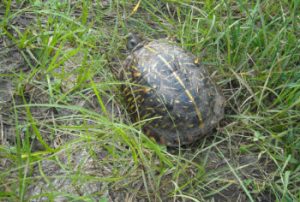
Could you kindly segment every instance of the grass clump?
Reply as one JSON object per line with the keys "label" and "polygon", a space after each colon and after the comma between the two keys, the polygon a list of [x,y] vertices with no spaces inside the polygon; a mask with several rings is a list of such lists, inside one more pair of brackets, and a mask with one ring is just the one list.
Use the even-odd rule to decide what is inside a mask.
{"label": "grass clump", "polygon": [[[250,2],[246,1],[181,1],[177,0],[167,1],[146,0],[142,1],[105,0],[99,1],[72,1],[5,1],[0,6],[0,132],[1,136],[0,155],[0,199],[6,201],[72,200],[91,201],[136,201],[140,200],[157,201],[179,200],[184,201],[255,201],[259,200],[274,201],[299,201],[300,165],[300,112],[300,35],[299,1],[279,1],[271,0]],[[151,39],[170,36],[177,39],[180,45],[200,58],[218,83],[227,99],[226,116],[217,132],[213,136],[205,138],[192,147],[182,148],[175,152],[155,143],[143,134],[137,124],[131,123],[122,104],[122,96],[119,91],[120,82],[114,79],[111,70],[120,66],[127,54],[125,47],[125,36],[130,32],[135,32],[147,39]]]}

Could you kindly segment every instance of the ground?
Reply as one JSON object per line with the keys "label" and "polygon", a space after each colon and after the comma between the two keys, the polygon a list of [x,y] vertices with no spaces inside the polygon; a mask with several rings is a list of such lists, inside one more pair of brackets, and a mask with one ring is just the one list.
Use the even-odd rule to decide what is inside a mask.
{"label": "ground", "polygon": [[[42,0],[5,0],[0,5],[0,195],[0,201],[285,201],[300,201],[300,24],[300,4],[298,0],[233,1],[159,0],[127,1],[119,0],[86,1]],[[132,123],[126,112],[120,87],[122,83],[114,77],[113,72],[121,66],[128,53],[126,49],[126,37],[131,31],[146,40],[168,37],[178,42],[179,46],[193,53],[207,69],[226,97],[225,116],[214,133],[189,146],[172,150],[156,143],[144,135],[141,129],[142,123]]]}

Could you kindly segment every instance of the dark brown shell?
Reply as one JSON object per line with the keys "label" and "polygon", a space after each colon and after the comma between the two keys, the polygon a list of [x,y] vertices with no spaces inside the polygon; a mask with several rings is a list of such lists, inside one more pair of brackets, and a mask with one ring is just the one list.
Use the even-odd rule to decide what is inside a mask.
{"label": "dark brown shell", "polygon": [[176,146],[189,144],[211,132],[223,117],[224,111],[224,99],[202,64],[191,54],[165,40],[155,40],[148,43],[140,44],[126,60],[124,67],[122,76],[123,80],[128,81],[128,85],[124,88],[125,98],[128,104],[128,110],[136,121],[145,120],[144,130],[147,135],[152,136],[160,142],[169,146]]}

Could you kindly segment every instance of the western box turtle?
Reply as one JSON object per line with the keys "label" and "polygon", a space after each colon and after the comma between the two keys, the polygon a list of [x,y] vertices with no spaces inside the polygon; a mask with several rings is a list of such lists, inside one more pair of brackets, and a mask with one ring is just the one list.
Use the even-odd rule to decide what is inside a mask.
{"label": "western box turtle", "polygon": [[217,87],[210,77],[204,66],[199,62],[195,56],[170,42],[166,39],[154,40],[150,42],[141,42],[135,35],[129,34],[127,47],[132,53],[128,56],[120,73],[120,78],[124,81],[129,81],[123,87],[128,110],[135,121],[146,120],[143,129],[146,135],[154,137],[159,142],[168,146],[177,146],[190,144],[207,134],[211,133],[218,123],[223,118],[224,110],[224,99]]}

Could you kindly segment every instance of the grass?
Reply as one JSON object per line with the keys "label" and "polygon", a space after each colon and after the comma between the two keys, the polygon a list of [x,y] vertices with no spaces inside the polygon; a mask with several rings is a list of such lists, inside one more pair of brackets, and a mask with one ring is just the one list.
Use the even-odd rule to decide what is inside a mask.
{"label": "grass", "polygon": [[[137,201],[143,199],[147,201],[206,201],[210,200],[229,201],[300,201],[300,48],[300,2],[296,0],[235,1],[157,0],[129,1],[122,0],[108,1],[40,1],[6,0],[0,6],[0,80],[0,86],[12,86],[0,93],[0,130],[1,134],[0,157],[0,201],[32,201],[44,198],[50,201],[64,197],[70,201]],[[114,79],[111,69],[119,67],[126,56],[126,35],[130,32],[135,32],[147,39],[170,37],[178,39],[180,46],[198,56],[218,83],[227,100],[226,115],[217,132],[212,136],[204,138],[194,146],[173,151],[155,143],[141,133],[140,123],[131,123],[122,103],[122,95],[119,90],[121,82]]]}

